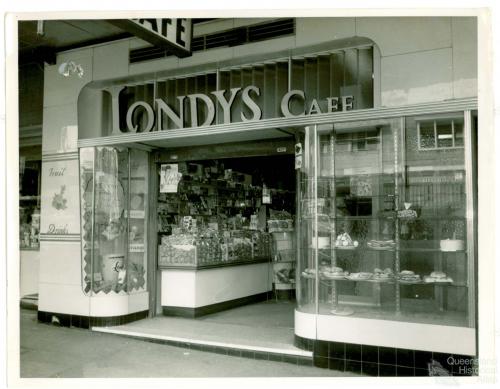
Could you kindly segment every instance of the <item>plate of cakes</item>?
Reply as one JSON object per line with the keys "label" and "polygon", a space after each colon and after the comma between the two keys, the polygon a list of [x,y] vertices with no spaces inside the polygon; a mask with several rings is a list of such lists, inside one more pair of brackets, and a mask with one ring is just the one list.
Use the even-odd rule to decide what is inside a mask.
{"label": "plate of cakes", "polygon": [[332,266],[330,267],[323,267],[320,274],[325,278],[335,280],[341,280],[346,279],[346,278],[349,274],[349,272],[343,270],[341,267]]}
{"label": "plate of cakes", "polygon": [[424,282],[427,283],[453,283],[453,279],[447,276],[447,274],[441,271],[433,271],[430,275],[426,276],[424,276]]}
{"label": "plate of cakes", "polygon": [[399,282],[402,284],[416,284],[421,283],[421,279],[420,275],[414,273],[413,271],[409,270],[404,270],[399,273],[398,278]]}
{"label": "plate of cakes", "polygon": [[305,278],[314,279],[316,276],[316,269],[312,268],[307,268],[300,274]]}
{"label": "plate of cakes", "polygon": [[371,281],[376,282],[390,282],[394,280],[394,274],[392,269],[391,268],[387,268],[383,270],[375,267]]}

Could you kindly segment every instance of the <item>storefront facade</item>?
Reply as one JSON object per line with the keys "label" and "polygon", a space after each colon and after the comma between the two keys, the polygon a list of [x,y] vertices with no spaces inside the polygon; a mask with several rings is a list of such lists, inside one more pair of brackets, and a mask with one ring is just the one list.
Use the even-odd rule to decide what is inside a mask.
{"label": "storefront facade", "polygon": [[[476,193],[475,172],[477,121],[477,26],[475,18],[292,18],[285,36],[212,48],[208,41],[222,31],[244,30],[249,34],[271,22],[265,19],[222,19],[195,26],[194,37],[203,37],[204,48],[187,58],[170,57],[137,61],[139,40],[125,40],[59,54],[56,65],[46,67],[43,124],[39,300],[39,320],[48,321],[56,314],[62,323],[85,327],[123,323],[161,313],[195,316],[261,297],[273,290],[268,234],[276,232],[293,241],[293,257],[296,300],[295,321],[296,346],[314,351],[315,365],[325,367],[355,359],[357,345],[372,346],[375,353],[388,352],[387,365],[396,365],[396,349],[448,355],[476,356]],[[269,188],[234,170],[200,162],[235,157],[278,157],[291,157],[295,188]],[[216,195],[234,208],[236,199],[256,217],[244,220],[228,210],[221,222],[220,202],[201,201],[203,212],[187,200],[189,211],[181,211],[179,179],[183,176],[186,198]],[[269,197],[281,196],[285,205],[292,191],[294,216],[290,218],[258,213]],[[58,71],[62,62],[77,61],[85,71],[82,77],[63,77]],[[189,236],[193,227],[205,226],[202,244]],[[243,194],[221,195],[239,188]],[[285,226],[272,226],[274,221],[285,222]]]}

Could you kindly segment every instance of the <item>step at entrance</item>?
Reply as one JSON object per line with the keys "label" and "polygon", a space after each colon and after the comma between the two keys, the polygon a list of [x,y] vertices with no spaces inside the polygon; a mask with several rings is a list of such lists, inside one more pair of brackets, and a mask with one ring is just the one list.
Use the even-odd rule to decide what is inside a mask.
{"label": "step at entrance", "polygon": [[109,327],[92,327],[93,331],[108,333],[152,342],[159,343],[196,350],[249,358],[286,362],[296,364],[313,366],[313,352],[299,349],[293,346],[294,333],[292,328],[278,327],[273,328],[267,327],[254,327],[242,325],[216,323],[207,321],[169,317],[157,317],[142,320],[124,325]]}

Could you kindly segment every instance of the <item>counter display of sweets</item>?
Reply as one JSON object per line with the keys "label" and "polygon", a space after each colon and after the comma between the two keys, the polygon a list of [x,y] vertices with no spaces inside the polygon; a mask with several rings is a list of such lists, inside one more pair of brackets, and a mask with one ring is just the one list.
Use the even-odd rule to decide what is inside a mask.
{"label": "counter display of sweets", "polygon": [[261,231],[251,230],[225,230],[221,231],[211,228],[199,228],[195,231],[188,232],[184,230],[174,228],[171,235],[161,237],[161,243],[158,250],[158,267],[181,266],[192,267],[208,265],[226,264],[232,262],[253,261],[271,257],[271,239],[270,234]]}

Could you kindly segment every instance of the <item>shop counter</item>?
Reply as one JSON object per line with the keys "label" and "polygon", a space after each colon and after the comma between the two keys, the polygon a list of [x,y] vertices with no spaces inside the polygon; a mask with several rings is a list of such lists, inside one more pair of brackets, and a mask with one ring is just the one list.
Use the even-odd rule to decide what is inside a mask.
{"label": "shop counter", "polygon": [[250,260],[244,260],[201,265],[169,265],[160,267],[161,275],[161,304],[164,315],[191,317],[195,317],[220,311],[242,305],[267,299],[269,293],[272,289],[272,264],[270,258],[254,258]]}

